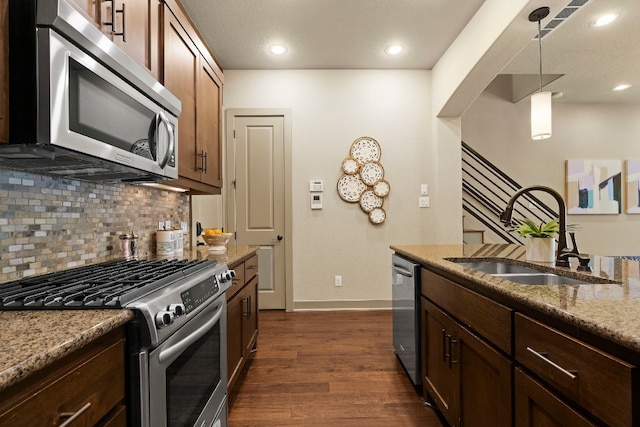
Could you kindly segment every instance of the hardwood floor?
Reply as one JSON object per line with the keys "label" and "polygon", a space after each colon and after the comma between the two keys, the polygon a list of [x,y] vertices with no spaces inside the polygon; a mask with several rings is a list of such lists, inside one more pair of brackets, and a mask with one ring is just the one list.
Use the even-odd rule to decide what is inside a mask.
{"label": "hardwood floor", "polygon": [[259,327],[258,350],[246,376],[240,385],[238,394],[229,410],[229,427],[264,426],[409,426],[442,427],[441,423],[433,410],[425,407],[395,355],[392,344],[391,311],[351,311],[287,313],[280,311],[262,311],[259,315]]}

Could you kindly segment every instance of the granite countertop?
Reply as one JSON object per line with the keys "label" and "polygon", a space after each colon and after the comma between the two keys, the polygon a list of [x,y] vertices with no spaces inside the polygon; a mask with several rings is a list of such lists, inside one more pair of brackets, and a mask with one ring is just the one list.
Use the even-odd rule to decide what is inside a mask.
{"label": "granite countertop", "polygon": [[[3,345],[4,351],[0,353],[0,390],[7,388],[61,358],[84,346],[89,342],[124,324],[133,318],[133,312],[129,310],[97,309],[95,310],[46,310],[0,311],[0,322],[4,325],[0,329],[0,341]],[[230,246],[225,253],[214,253],[203,247],[188,249],[178,257],[173,258],[201,260],[214,259],[220,263],[231,265],[254,254],[258,248],[253,246]]]}
{"label": "granite countertop", "polygon": [[[500,295],[521,304],[579,327],[636,352],[640,352],[640,262],[603,256],[591,255],[590,265],[594,272],[588,273],[576,271],[577,260],[571,259],[572,268],[555,267],[548,264],[526,262],[525,249],[523,245],[491,244],[483,245],[394,245],[390,247],[399,254],[405,255],[425,265],[433,266],[471,281],[489,294]],[[540,268],[559,273],[571,277],[582,279],[590,283],[575,285],[522,285],[469,268],[446,259],[457,258],[472,260],[484,259],[488,260],[509,259],[516,263],[533,264]]]}
{"label": "granite countertop", "polygon": [[225,253],[218,253],[213,251],[209,251],[207,246],[202,246],[184,251],[184,256],[191,259],[204,260],[214,259],[219,263],[223,263],[228,265],[232,265],[243,259],[247,258],[255,253],[259,247],[255,246],[235,246],[229,245]]}
{"label": "granite countertop", "polygon": [[126,323],[134,317],[130,310],[79,310],[61,311],[37,310],[35,311],[0,311],[0,321],[3,325],[0,331],[0,338],[4,351],[0,352],[0,390],[7,388],[48,365],[82,347],[91,341]]}

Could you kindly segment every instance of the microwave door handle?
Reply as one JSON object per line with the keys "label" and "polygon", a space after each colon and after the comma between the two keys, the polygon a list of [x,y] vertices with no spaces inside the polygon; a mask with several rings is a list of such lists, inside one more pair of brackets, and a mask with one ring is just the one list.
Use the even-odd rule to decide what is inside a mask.
{"label": "microwave door handle", "polygon": [[169,141],[167,149],[163,159],[158,162],[160,167],[163,168],[167,165],[172,153],[174,152],[175,144],[175,137],[170,123],[166,116],[163,112],[159,112],[156,116],[156,130],[155,132],[156,146],[158,146],[159,131],[161,125],[165,126],[168,135]]}

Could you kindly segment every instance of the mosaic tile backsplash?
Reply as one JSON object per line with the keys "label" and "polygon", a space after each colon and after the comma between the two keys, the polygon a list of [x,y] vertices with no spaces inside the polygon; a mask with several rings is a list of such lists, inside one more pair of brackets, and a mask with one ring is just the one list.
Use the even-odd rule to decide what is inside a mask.
{"label": "mosaic tile backsplash", "polygon": [[[140,257],[155,253],[155,233],[159,221],[169,221],[179,227],[181,221],[189,221],[190,211],[189,196],[181,193],[128,184],[101,184],[4,170],[0,170],[0,283],[28,276],[50,272],[103,261],[120,255],[120,234],[133,232],[139,235],[138,244]],[[189,248],[188,233],[183,244]]]}

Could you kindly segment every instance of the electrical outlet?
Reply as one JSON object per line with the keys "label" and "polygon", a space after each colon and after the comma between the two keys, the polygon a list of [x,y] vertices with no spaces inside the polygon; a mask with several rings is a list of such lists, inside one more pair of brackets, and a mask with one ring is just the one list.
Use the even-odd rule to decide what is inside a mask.
{"label": "electrical outlet", "polygon": [[164,230],[165,228],[165,222],[163,221],[159,221],[158,224],[158,230]]}
{"label": "electrical outlet", "polygon": [[338,275],[334,276],[334,285],[337,287],[341,287],[342,285],[342,276]]}
{"label": "electrical outlet", "polygon": [[420,196],[422,197],[419,197],[419,207],[422,208],[427,208],[430,206],[430,202],[429,197],[424,196]]}

